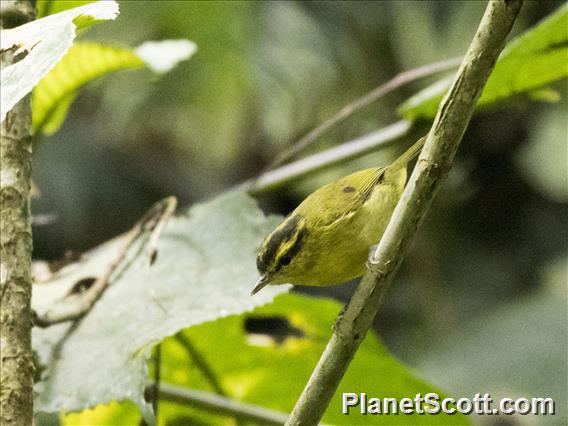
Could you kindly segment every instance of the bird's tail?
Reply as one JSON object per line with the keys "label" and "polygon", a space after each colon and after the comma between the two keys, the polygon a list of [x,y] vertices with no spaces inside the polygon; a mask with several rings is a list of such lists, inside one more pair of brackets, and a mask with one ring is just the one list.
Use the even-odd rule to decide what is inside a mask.
{"label": "bird's tail", "polygon": [[419,154],[426,140],[426,135],[417,141],[406,151],[393,162],[389,167],[390,170],[396,170],[402,167],[405,167],[409,161],[410,161]]}

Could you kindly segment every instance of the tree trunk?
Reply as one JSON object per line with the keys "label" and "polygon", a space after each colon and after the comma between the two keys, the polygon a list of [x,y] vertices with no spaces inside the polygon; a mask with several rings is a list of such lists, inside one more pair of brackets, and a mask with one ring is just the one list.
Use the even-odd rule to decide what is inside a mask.
{"label": "tree trunk", "polygon": [[[30,426],[33,420],[33,360],[31,344],[31,266],[32,244],[30,205],[31,165],[31,102],[29,94],[17,104],[7,115],[0,128],[0,376],[1,383],[0,400],[0,422],[3,426],[16,425]],[[16,1],[8,2],[3,0],[1,21],[4,28],[22,24],[32,19],[34,15],[32,4],[27,1]],[[2,69],[15,61],[12,50],[1,53],[0,61]]]}

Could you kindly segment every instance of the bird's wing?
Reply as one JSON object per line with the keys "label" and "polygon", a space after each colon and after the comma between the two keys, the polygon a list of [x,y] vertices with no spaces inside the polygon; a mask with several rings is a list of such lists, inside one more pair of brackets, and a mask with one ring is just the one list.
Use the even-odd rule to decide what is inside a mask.
{"label": "bird's wing", "polygon": [[[386,168],[377,168],[367,169],[354,173],[322,187],[306,198],[295,211],[305,217],[307,216],[313,219],[318,225],[323,226],[331,225],[338,220],[358,210],[368,198],[377,184],[381,179]],[[307,211],[310,210],[309,215]]]}

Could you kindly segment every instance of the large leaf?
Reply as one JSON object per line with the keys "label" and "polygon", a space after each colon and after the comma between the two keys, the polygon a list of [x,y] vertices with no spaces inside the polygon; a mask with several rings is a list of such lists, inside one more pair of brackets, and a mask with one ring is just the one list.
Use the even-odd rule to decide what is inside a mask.
{"label": "large leaf", "polygon": [[[146,363],[149,349],[156,343],[186,327],[248,310],[271,301],[276,294],[286,290],[287,286],[269,288],[254,297],[249,294],[257,277],[255,254],[263,236],[276,225],[277,218],[266,219],[250,197],[240,192],[230,192],[210,202],[194,206],[185,214],[170,220],[159,243],[157,260],[151,267],[142,246],[132,248],[128,264],[85,318],[73,325],[63,324],[33,331],[33,345],[46,369],[43,381],[36,384],[36,400],[34,406],[37,411],[54,412],[61,410],[78,410],[114,400],[129,399],[144,408],[143,393],[147,378]],[[50,282],[34,285],[32,305],[40,313],[77,282],[101,274],[116,253],[118,241],[113,241],[101,247],[81,262],[64,267]]]}
{"label": "large leaf", "polygon": [[65,118],[69,107],[74,99],[79,88],[97,77],[119,70],[147,67],[155,73],[163,73],[168,71],[181,61],[189,59],[196,50],[196,45],[188,40],[165,40],[158,42],[147,42],[134,49],[112,46],[89,42],[77,43],[71,47],[65,56],[37,86],[33,91],[33,127],[34,133],[51,134],[58,130]]}
{"label": "large leaf", "polygon": [[[486,85],[478,103],[480,107],[492,104],[520,94],[531,92],[557,81],[568,77],[568,4],[564,4],[555,13],[508,44],[502,53]],[[437,82],[408,99],[400,108],[399,112],[409,119],[434,117],[442,97],[449,87],[453,77],[451,76]]]}
{"label": "large leaf", "polygon": [[39,19],[15,28],[1,31],[0,48],[3,52],[12,49],[14,55],[26,55],[21,60],[3,69],[0,77],[2,90],[0,96],[0,121],[3,121],[7,113],[51,70],[70,48],[75,37],[75,30],[89,25],[100,20],[114,19],[118,13],[118,4],[114,1],[105,1],[90,4]]}
{"label": "large leaf", "polygon": [[[278,296],[272,305],[258,308],[250,314],[225,318],[185,330],[183,335],[208,363],[209,368],[229,397],[287,413],[291,411],[331,334],[331,327],[341,307],[338,303],[331,300],[290,294]],[[442,397],[442,392],[436,387],[421,380],[390,355],[371,332],[362,344],[339,387],[323,419],[326,424],[468,424],[464,416],[432,415],[361,415],[358,408],[351,410],[348,416],[342,414],[341,398],[343,392],[365,392],[370,397],[412,398],[418,393],[436,392]],[[170,338],[162,343],[162,379],[166,382],[188,387],[212,391],[212,387],[199,368],[193,362],[184,345],[174,338]],[[234,425],[234,419],[204,412],[185,406],[160,402],[160,424],[187,424]],[[113,407],[101,407],[94,412],[67,416],[66,424],[110,424],[115,416],[125,417],[133,408],[124,407],[122,412]],[[264,321],[269,331],[272,322],[272,334],[261,334]],[[279,324],[275,331],[274,322]],[[249,331],[244,330],[247,323]]]}

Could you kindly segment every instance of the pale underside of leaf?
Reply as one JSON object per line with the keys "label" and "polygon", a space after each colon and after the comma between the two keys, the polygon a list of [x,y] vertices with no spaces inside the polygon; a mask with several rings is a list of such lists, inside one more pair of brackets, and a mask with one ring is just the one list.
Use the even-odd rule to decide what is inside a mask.
{"label": "pale underside of leaf", "polygon": [[[255,265],[256,252],[264,235],[271,230],[279,219],[265,217],[250,197],[243,193],[233,191],[207,203],[194,206],[186,214],[170,220],[158,245],[158,258],[151,267],[142,243],[132,249],[128,260],[110,286],[86,317],[73,325],[63,324],[33,331],[33,345],[47,369],[44,380],[36,384],[36,411],[55,412],[62,410],[78,410],[114,400],[129,399],[144,408],[143,392],[148,378],[146,363],[149,351],[154,344],[186,327],[229,315],[241,313],[270,302],[274,296],[287,290],[288,286],[273,287],[254,297],[250,296],[251,287],[258,277]],[[96,276],[114,256],[117,244],[116,240],[96,251],[82,262],[64,267],[48,282],[34,285],[32,306],[41,313],[51,302],[47,300],[61,296],[80,279]],[[57,294],[50,297],[50,285]]]}
{"label": "pale underside of leaf", "polygon": [[181,61],[189,59],[197,50],[197,45],[189,40],[181,39],[177,40],[173,40],[151,41],[145,42],[138,47],[134,49],[134,53],[144,62],[149,69],[156,73],[164,73],[169,71],[177,65]]}
{"label": "pale underside of leaf", "polygon": [[114,1],[105,1],[90,4],[49,16],[20,26],[15,28],[1,31],[0,46],[1,51],[12,50],[14,55],[25,55],[22,59],[13,64],[2,69],[1,80],[0,84],[2,88],[0,96],[0,121],[3,121],[7,113],[38,84],[41,79],[57,64],[71,46],[75,36],[75,30],[101,20],[114,19],[118,14],[118,4]]}

